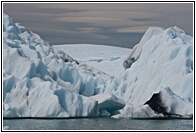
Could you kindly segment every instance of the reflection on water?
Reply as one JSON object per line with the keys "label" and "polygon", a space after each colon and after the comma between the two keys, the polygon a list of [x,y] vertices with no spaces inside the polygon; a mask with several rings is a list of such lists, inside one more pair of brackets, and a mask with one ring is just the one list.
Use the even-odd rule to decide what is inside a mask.
{"label": "reflection on water", "polygon": [[177,119],[164,120],[156,119],[152,120],[148,119],[144,120],[140,119],[123,119],[103,118],[81,118],[79,119],[4,119],[3,122],[3,126],[9,126],[9,130],[193,130],[193,120]]}

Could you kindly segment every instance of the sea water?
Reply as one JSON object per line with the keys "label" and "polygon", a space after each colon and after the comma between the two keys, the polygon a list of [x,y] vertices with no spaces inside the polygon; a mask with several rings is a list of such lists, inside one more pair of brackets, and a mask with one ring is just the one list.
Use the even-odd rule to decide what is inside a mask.
{"label": "sea water", "polygon": [[87,118],[67,119],[4,119],[3,122],[3,126],[9,126],[9,130],[193,130],[193,120],[181,119],[117,119],[109,118],[105,117],[107,118]]}

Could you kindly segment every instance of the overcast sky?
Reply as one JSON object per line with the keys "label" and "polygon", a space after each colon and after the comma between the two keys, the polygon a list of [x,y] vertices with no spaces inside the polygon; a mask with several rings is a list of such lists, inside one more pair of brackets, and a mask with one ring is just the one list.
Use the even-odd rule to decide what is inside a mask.
{"label": "overcast sky", "polygon": [[21,3],[3,3],[3,12],[11,16],[14,21],[20,23],[27,28],[36,33],[51,44],[65,44],[79,43],[102,44],[118,46],[131,48],[137,43],[138,43],[144,33],[149,27],[156,26],[164,28],[164,29],[173,26],[177,26],[184,30],[187,34],[192,35],[193,33],[193,3],[58,3],[54,4],[46,3],[27,3],[29,4]]}

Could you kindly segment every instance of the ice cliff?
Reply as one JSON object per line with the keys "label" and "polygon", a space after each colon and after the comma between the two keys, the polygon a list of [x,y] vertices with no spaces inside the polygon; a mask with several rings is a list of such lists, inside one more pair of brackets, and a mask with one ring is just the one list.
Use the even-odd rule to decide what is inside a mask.
{"label": "ice cliff", "polygon": [[95,117],[103,114],[114,115],[113,117],[166,117],[170,116],[181,117],[192,117],[193,111],[193,38],[177,27],[171,27],[165,30],[152,27],[147,30],[140,42],[133,49],[123,64],[126,69],[121,75],[115,78],[85,64],[80,64],[71,57],[62,51],[57,51],[45,41],[41,39],[38,35],[34,33],[17,23],[14,23],[8,15],[3,14],[3,117]]}

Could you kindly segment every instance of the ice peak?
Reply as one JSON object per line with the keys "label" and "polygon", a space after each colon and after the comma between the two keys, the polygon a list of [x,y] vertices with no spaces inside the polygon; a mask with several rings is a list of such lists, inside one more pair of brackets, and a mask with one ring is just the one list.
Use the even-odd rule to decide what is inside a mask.
{"label": "ice peak", "polygon": [[3,24],[5,25],[9,25],[7,26],[13,25],[13,21],[12,18],[7,15],[8,14],[3,13]]}
{"label": "ice peak", "polygon": [[162,28],[158,27],[149,27],[143,36],[140,42],[138,43],[141,44],[141,45],[147,41],[154,35],[156,35],[162,33],[164,30]]}
{"label": "ice peak", "polygon": [[177,38],[178,37],[182,38],[186,35],[187,36],[185,33],[185,31],[184,31],[178,27],[176,26],[172,27],[170,27],[166,29],[164,33],[168,35],[173,39]]}

